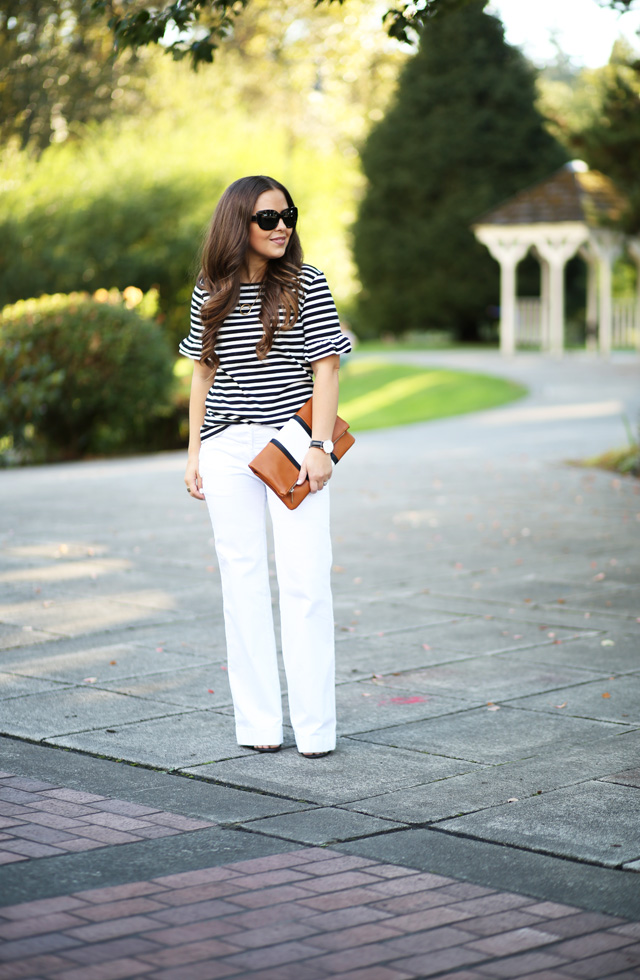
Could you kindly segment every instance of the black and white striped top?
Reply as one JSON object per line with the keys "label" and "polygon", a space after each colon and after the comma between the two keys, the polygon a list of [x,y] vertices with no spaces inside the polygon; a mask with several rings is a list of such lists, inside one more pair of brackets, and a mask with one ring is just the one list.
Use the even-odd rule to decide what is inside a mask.
{"label": "black and white striped top", "polygon": [[[262,361],[257,357],[256,346],[264,334],[260,314],[259,284],[241,284],[238,305],[223,323],[217,338],[216,351],[220,360],[213,384],[207,393],[204,420],[201,430],[201,442],[232,424],[251,423],[282,427],[313,393],[312,361],[335,354],[347,354],[351,348],[350,340],[341,331],[336,307],[324,274],[312,266],[303,263],[300,275],[299,318],[289,330],[277,332],[270,352]],[[192,296],[190,333],[179,345],[180,354],[199,361],[202,351],[202,326],[200,310],[209,293],[196,286]],[[240,313],[241,308],[250,308],[246,316]]]}

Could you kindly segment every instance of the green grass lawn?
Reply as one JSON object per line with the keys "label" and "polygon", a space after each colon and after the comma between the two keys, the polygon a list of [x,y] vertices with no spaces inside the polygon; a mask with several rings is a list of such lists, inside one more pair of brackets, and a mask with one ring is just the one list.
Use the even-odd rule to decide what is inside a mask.
{"label": "green grass lawn", "polygon": [[495,407],[517,399],[526,394],[526,388],[506,380],[485,375],[441,369],[423,368],[386,362],[382,357],[362,360],[349,360],[341,370],[340,402],[339,412],[350,424],[353,431],[383,428],[440,418]]}
{"label": "green grass lawn", "polygon": [[[445,369],[425,368],[386,362],[382,354],[379,358],[350,359],[342,366],[340,374],[340,413],[350,424],[353,431],[390,427],[486,409],[501,405],[526,395],[526,387],[495,377]],[[185,358],[178,358],[174,371],[177,383],[176,399],[182,405],[186,419],[192,364]]]}

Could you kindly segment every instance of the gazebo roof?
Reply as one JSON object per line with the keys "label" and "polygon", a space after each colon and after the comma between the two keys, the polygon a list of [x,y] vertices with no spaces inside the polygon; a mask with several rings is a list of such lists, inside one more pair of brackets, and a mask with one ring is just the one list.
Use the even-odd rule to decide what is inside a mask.
{"label": "gazebo roof", "polygon": [[542,223],[583,222],[592,227],[611,221],[618,221],[626,203],[611,181],[599,171],[589,170],[579,161],[573,161],[545,179],[530,187],[519,192],[479,218],[474,223],[474,227],[481,225],[529,225]]}

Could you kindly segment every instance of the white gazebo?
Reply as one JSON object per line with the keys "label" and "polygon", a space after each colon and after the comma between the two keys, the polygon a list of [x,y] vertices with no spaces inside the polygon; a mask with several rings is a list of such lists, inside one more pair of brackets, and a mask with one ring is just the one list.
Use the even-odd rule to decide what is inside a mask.
{"label": "white gazebo", "polygon": [[629,252],[638,267],[638,297],[636,305],[636,338],[640,333],[640,239],[626,241],[624,235],[611,226],[620,218],[625,202],[610,180],[598,171],[590,171],[582,161],[573,161],[543,181],[520,192],[480,218],[473,226],[474,233],[500,264],[501,274],[500,312],[500,349],[505,354],[514,354],[516,344],[517,264],[531,251],[541,265],[541,288],[540,305],[542,350],[561,356],[564,348],[564,274],[566,263],[578,253],[587,264],[587,323],[597,334],[599,351],[606,356],[612,347],[612,265],[627,243]]}

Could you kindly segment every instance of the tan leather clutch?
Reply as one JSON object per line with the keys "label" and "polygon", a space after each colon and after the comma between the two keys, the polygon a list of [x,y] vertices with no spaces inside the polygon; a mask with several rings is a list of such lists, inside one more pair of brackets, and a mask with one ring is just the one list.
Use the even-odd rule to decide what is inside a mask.
{"label": "tan leather clutch", "polygon": [[[310,492],[308,479],[301,485],[297,485],[301,463],[308,448],[312,430],[312,399],[309,399],[293,417],[281,429],[278,436],[270,441],[265,447],[249,464],[250,469],[271,488],[289,509],[296,509]],[[349,423],[337,416],[332,438],[335,447],[331,456],[335,464],[356,441],[348,431]]]}

